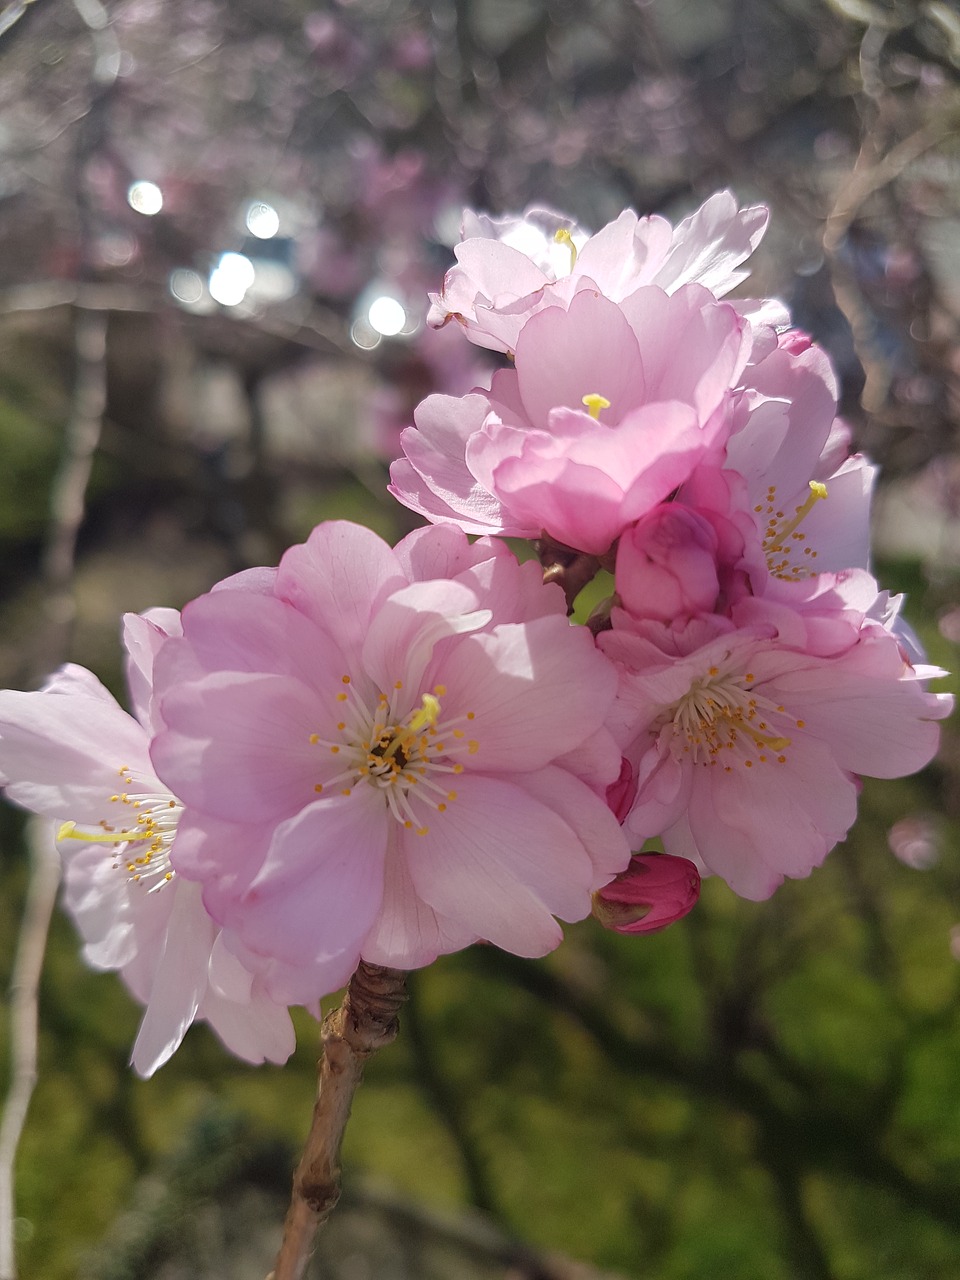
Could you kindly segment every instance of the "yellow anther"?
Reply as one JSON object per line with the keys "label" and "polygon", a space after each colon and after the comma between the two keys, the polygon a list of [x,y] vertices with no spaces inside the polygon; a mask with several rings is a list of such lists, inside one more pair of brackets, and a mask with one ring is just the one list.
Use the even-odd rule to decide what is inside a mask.
{"label": "yellow anther", "polygon": [[610,407],[611,403],[607,398],[597,393],[590,393],[582,396],[582,402],[593,419],[598,419],[601,411]]}
{"label": "yellow anther", "polygon": [[560,228],[555,232],[554,239],[555,243],[566,245],[571,255],[571,262],[570,267],[572,271],[576,263],[578,251],[570,232],[565,228]]}
{"label": "yellow anther", "polygon": [[413,715],[409,724],[410,733],[415,733],[427,724],[434,725],[438,719],[440,712],[440,703],[438,698],[432,694],[422,694],[422,708]]}

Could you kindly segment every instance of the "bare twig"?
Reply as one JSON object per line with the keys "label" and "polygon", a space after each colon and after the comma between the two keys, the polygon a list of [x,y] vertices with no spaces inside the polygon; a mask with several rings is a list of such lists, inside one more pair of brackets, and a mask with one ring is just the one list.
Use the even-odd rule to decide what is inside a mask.
{"label": "bare twig", "polygon": [[322,1054],[318,1064],[319,1083],[312,1124],[303,1155],[294,1176],[292,1197],[275,1266],[267,1280],[301,1280],[312,1252],[316,1232],[328,1218],[340,1197],[340,1151],[354,1093],[361,1082],[365,1063],[373,1053],[391,1043],[398,1031],[397,1013],[405,998],[405,973],[361,962],[349,985],[341,1007],[325,1018],[321,1032]]}
{"label": "bare twig", "polygon": [[60,878],[60,861],[53,837],[52,824],[35,818],[28,826],[31,871],[23,921],[19,936],[10,993],[11,1077],[0,1125],[0,1280],[16,1280],[14,1237],[15,1228],[13,1182],[15,1157],[37,1076],[38,991],[49,926]]}
{"label": "bare twig", "polygon": [[66,656],[76,611],[73,595],[74,562],[77,537],[84,513],[86,492],[94,457],[100,438],[107,391],[106,350],[107,313],[77,309],[75,323],[76,372],[72,409],[66,428],[63,458],[53,484],[51,499],[51,531],[44,554],[43,571],[48,619],[46,634],[33,655],[35,678],[43,677]]}

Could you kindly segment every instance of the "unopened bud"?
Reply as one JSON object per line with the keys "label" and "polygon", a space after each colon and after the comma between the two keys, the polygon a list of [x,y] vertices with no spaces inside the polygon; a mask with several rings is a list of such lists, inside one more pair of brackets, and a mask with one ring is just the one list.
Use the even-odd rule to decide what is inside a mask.
{"label": "unopened bud", "polygon": [[635,934],[656,932],[679,920],[694,907],[700,896],[700,877],[697,867],[690,861],[682,857],[656,853],[635,855],[627,868],[609,884],[593,894],[593,915],[604,927],[620,933]]}

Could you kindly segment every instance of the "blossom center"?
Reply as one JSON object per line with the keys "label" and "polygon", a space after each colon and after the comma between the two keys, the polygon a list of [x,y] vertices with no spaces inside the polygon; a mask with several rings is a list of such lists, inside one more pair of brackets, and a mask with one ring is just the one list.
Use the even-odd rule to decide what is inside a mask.
{"label": "blossom center", "polygon": [[365,699],[349,676],[342,676],[344,689],[338,696],[336,731],[328,737],[311,733],[310,743],[322,747],[344,767],[314,786],[316,794],[328,794],[336,787],[344,797],[352,794],[353,788],[365,782],[381,794],[392,816],[406,829],[421,835],[429,834],[429,815],[425,810],[443,814],[459,796],[450,786],[451,777],[464,773],[463,757],[477,753],[480,743],[468,734],[474,712],[455,717],[444,717],[441,700],[447,691],[442,684],[421,695],[419,707],[403,712],[403,681],[397,681],[389,694],[377,691]]}
{"label": "blossom center", "polygon": [[816,572],[813,562],[819,553],[807,544],[806,534],[799,531],[799,526],[819,501],[827,498],[828,492],[824,483],[809,481],[810,492],[805,501],[794,508],[793,514],[789,516],[777,507],[776,486],[769,486],[765,500],[754,507],[755,513],[766,517],[763,546],[768,568],[772,575],[786,581],[798,581]]}
{"label": "blossom center", "polygon": [[688,758],[697,765],[722,767],[728,773],[738,764],[752,769],[755,764],[786,763],[785,751],[792,740],[777,730],[784,727],[803,727],[803,721],[789,721],[782,706],[753,690],[754,674],[721,673],[715,665],[702,677],[695,680],[688,691],[666,710],[660,725],[667,730],[669,748],[676,759]]}
{"label": "blossom center", "polygon": [[149,884],[148,892],[154,892],[175,877],[170,862],[169,851],[175,837],[183,806],[170,792],[156,789],[156,780],[134,772],[127,766],[121,766],[118,771],[124,789],[110,796],[110,803],[118,808],[118,825],[100,820],[99,830],[89,831],[78,828],[74,822],[66,822],[59,829],[57,839],[75,839],[87,844],[101,843],[113,847],[114,866],[125,870],[132,882]]}
{"label": "blossom center", "polygon": [[575,243],[569,230],[565,228],[558,228],[554,235],[554,239],[555,243],[564,245],[568,248],[571,257],[570,270],[573,271],[577,260],[578,251]]}

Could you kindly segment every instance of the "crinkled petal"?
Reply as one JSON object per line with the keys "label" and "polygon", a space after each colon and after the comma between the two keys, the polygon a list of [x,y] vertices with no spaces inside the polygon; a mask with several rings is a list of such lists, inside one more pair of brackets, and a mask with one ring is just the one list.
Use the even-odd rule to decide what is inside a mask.
{"label": "crinkled petal", "polygon": [[479,939],[469,924],[442,916],[424,902],[415,889],[407,862],[394,837],[388,850],[385,869],[384,894],[380,912],[362,947],[362,957],[369,963],[404,969],[411,969],[428,965],[440,955],[460,950]]}
{"label": "crinkled petal", "polygon": [[398,561],[389,546],[372,531],[347,521],[330,521],[316,527],[305,543],[290,548],[283,557],[278,570],[275,594],[298,609],[334,639],[344,654],[354,653],[361,644],[379,604],[391,593],[407,584]]}
{"label": "crinkled petal", "polygon": [[332,767],[319,748],[310,744],[311,735],[332,719],[334,703],[331,692],[329,712],[318,700],[316,693],[295,679],[280,675],[226,672],[212,674],[197,682],[173,687],[161,698],[161,711],[167,727],[154,741],[151,748],[158,772],[181,800],[224,820],[257,822],[294,813],[313,796],[313,787]]}
{"label": "crinkled petal", "polygon": [[563,935],[553,915],[570,920],[583,918],[590,910],[589,887],[594,871],[589,857],[579,839],[563,819],[510,783],[489,777],[475,776],[460,779],[458,798],[423,836],[404,831],[402,845],[418,895],[438,912],[475,931],[481,937],[513,953],[528,956],[542,955],[558,946]]}
{"label": "crinkled petal", "polygon": [[468,767],[488,772],[514,769],[526,772],[545,767],[559,755],[575,749],[601,727],[614,695],[617,680],[613,667],[597,652],[587,628],[571,627],[564,617],[542,617],[524,625],[505,624],[486,634],[465,637],[449,648],[431,676],[447,688],[443,701],[444,719],[472,715],[462,726],[476,744],[467,760]]}

